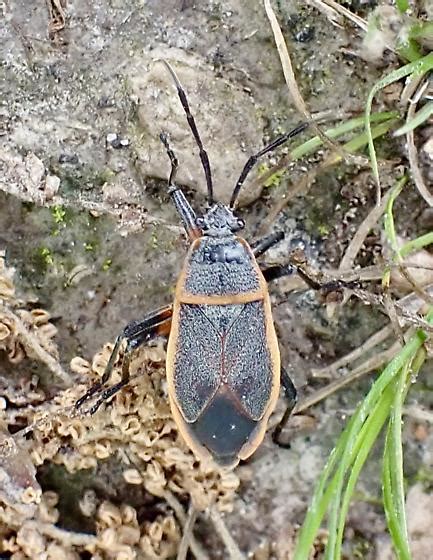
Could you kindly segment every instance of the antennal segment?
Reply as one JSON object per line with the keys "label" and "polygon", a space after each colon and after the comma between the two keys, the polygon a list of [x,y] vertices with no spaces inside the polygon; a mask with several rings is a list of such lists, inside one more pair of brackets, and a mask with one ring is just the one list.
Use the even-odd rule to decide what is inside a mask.
{"label": "antennal segment", "polygon": [[294,129],[283,135],[275,140],[259,152],[251,156],[246,163],[234,188],[229,207],[233,209],[242,186],[245,180],[252,168],[260,157],[276,149],[287,141],[305,130],[309,125],[308,121],[300,124]]}
{"label": "antennal segment", "polygon": [[187,120],[196,142],[199,148],[199,154],[206,178],[208,197],[208,203],[210,207],[214,203],[213,188],[210,164],[207,152],[204,148],[193,116],[190,109],[186,94],[178,78],[173,69],[167,61],[161,60],[166,67],[173,79],[175,83],[180,101],[186,114]]}

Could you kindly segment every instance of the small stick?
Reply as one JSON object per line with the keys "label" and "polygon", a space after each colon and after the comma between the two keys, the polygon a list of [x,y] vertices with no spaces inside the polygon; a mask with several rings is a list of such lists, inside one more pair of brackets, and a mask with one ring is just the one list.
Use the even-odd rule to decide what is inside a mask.
{"label": "small stick", "polygon": [[[406,133],[408,157],[412,178],[419,193],[431,209],[433,206],[433,196],[430,192],[425,183],[418,162],[418,156],[414,138],[414,131],[411,130]],[[408,108],[406,122],[410,121],[413,117],[416,111],[417,103],[410,103]],[[419,90],[425,85],[422,82],[418,89]]]}
{"label": "small stick", "polygon": [[[171,491],[167,490],[164,493],[164,498],[168,504],[174,512],[179,522],[184,529],[187,522],[187,517],[181,504],[174,494]],[[189,546],[196,559],[197,560],[209,560],[209,557],[203,548],[201,544],[197,542],[192,533],[191,532],[189,539]]]}
{"label": "small stick", "polygon": [[246,560],[245,556],[240,550],[237,545],[227,528],[226,524],[220,514],[215,507],[210,507],[210,518],[221,539],[226,547],[230,560]]}
{"label": "small stick", "polygon": [[264,0],[264,7],[271,26],[287,86],[297,109],[309,123],[311,127],[319,136],[325,144],[340,155],[345,160],[351,160],[359,164],[366,164],[366,158],[347,153],[339,144],[331,140],[321,129],[313,119],[311,114],[308,109],[297,84],[288,49],[283,35],[276,16],[271,4],[270,0]]}
{"label": "small stick", "polygon": [[181,542],[178,551],[177,556],[177,560],[186,560],[187,555],[191,540],[194,525],[197,518],[198,513],[191,501],[189,508],[187,516],[186,521],[183,527],[183,534]]}
{"label": "small stick", "polygon": [[344,387],[359,379],[374,369],[379,367],[391,359],[401,347],[398,342],[379,354],[375,355],[345,376],[330,383],[325,387],[320,389],[310,396],[302,399],[295,407],[292,414],[298,414],[327,398]]}

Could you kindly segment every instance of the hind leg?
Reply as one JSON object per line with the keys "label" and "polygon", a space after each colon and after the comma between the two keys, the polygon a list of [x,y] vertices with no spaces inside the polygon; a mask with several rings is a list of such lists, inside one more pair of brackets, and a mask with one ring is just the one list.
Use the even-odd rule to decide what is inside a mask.
{"label": "hind leg", "polygon": [[274,442],[281,447],[286,448],[291,448],[289,443],[280,441],[280,437],[281,433],[285,426],[293,410],[297,401],[297,392],[295,387],[292,381],[287,372],[284,368],[281,368],[281,384],[284,388],[285,396],[287,400],[287,407],[285,412],[282,418],[274,430],[272,434],[272,438]]}
{"label": "hind leg", "polygon": [[[90,387],[88,391],[79,399],[75,402],[75,408],[79,408],[89,399],[97,393],[101,393],[99,398],[96,403],[92,406],[89,412],[93,414],[105,400],[111,397],[129,382],[130,377],[129,372],[129,365],[132,352],[141,345],[159,336],[163,336],[168,334],[171,326],[172,306],[166,306],[148,314],[141,322],[130,322],[116,339],[114,347],[101,380]],[[109,380],[120,349],[121,344],[126,340],[126,347],[122,363],[122,377],[120,382],[104,390],[103,389],[106,384]]]}

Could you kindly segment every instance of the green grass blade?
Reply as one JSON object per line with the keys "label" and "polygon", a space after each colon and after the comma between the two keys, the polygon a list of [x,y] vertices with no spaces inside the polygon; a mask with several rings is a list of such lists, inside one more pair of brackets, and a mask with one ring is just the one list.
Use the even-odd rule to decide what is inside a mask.
{"label": "green grass blade", "polygon": [[353,420],[352,418],[340,436],[338,443],[331,453],[319,479],[306,517],[302,526],[295,551],[294,560],[303,560],[308,557],[309,552],[326,511],[334,489],[334,484],[331,478],[332,473],[339,461],[342,451],[347,444],[347,442]]}
{"label": "green grass blade", "polygon": [[[357,151],[364,146],[368,144],[368,136],[365,132],[352,139],[343,146],[348,152],[353,152]],[[374,139],[387,133],[392,127],[395,123],[397,119],[391,119],[387,121],[378,125],[371,130],[371,134]]]}
{"label": "green grass blade", "polygon": [[404,125],[394,132],[394,136],[400,136],[405,134],[413,130],[428,120],[433,113],[433,101],[428,101],[420,110],[416,112],[412,119],[408,120]]}
{"label": "green grass blade", "polygon": [[[346,121],[335,127],[325,130],[325,134],[332,139],[337,138],[362,126],[365,126],[365,116],[360,116]],[[294,149],[290,153],[292,160],[296,160],[315,152],[324,142],[317,136],[315,136]],[[371,115],[371,122],[378,123],[398,118],[399,114],[395,111],[391,112],[384,112],[376,113]]]}
{"label": "green grass blade", "polygon": [[[294,560],[305,560],[308,556],[321,523],[326,512],[327,505],[331,504],[334,511],[335,520],[330,519],[329,526],[330,550],[338,550],[337,544],[337,526],[340,535],[344,529],[344,525],[338,515],[342,502],[342,495],[345,478],[348,477],[349,485],[343,498],[343,507],[346,509],[356,481],[364,460],[362,456],[358,459],[363,443],[369,443],[370,448],[374,439],[365,440],[365,432],[362,432],[362,427],[374,410],[381,410],[379,404],[384,392],[407,361],[412,359],[426,338],[425,332],[418,331],[387,366],[372,387],[343,432],[320,478],[313,497],[312,504],[308,511],[303,525],[301,529],[294,556]],[[380,418],[376,417],[375,421],[369,426],[376,431],[381,426]],[[354,464],[356,470],[350,479],[350,473]],[[429,322],[433,322],[433,312],[428,317]],[[328,558],[335,559],[330,552]],[[331,532],[334,527],[334,533]]]}
{"label": "green grass blade", "polygon": [[411,74],[416,75],[425,74],[433,68],[433,53],[429,53],[424,57],[408,64],[390,73],[376,83],[371,89],[367,99],[365,113],[365,123],[372,169],[373,175],[379,188],[380,186],[380,180],[377,161],[372,134],[371,129],[371,115],[372,101],[377,93],[386,86]]}
{"label": "green grass blade", "polygon": [[411,253],[415,251],[421,250],[422,248],[433,244],[433,232],[429,232],[413,240],[406,242],[400,249],[400,254],[403,258],[407,256]]}
{"label": "green grass blade", "polygon": [[[402,415],[402,408],[405,397],[411,385],[413,376],[417,375],[427,356],[425,348],[421,346],[412,360],[407,363],[398,381],[396,389],[396,396],[385,443],[382,483],[383,493],[383,501],[390,535],[399,560],[410,560],[411,556],[406,521],[403,466],[403,454],[401,437]],[[433,313],[431,312],[427,319],[432,319]]]}
{"label": "green grass blade", "polygon": [[336,532],[338,513],[340,507],[344,481],[345,476],[348,472],[355,456],[360,446],[359,434],[363,425],[388,384],[393,380],[405,362],[412,357],[421,343],[417,338],[413,338],[397,355],[390,363],[373,385],[370,391],[356,411],[350,432],[347,439],[349,443],[344,449],[339,462],[336,474],[336,486],[334,493],[330,511],[329,532],[329,546],[334,548],[336,540]]}
{"label": "green grass blade", "polygon": [[403,187],[406,183],[408,179],[407,176],[403,176],[392,189],[391,194],[388,200],[384,216],[384,226],[385,232],[392,249],[398,258],[401,258],[399,245],[398,244],[394,221],[393,212],[393,206],[396,199],[400,193]]}
{"label": "green grass blade", "polygon": [[384,500],[384,507],[389,529],[395,549],[400,560],[410,560],[411,556],[407,531],[405,507],[402,442],[401,438],[402,406],[407,390],[406,384],[408,376],[410,362],[407,362],[401,371],[395,387],[393,407],[391,412],[385,444],[382,481]]}
{"label": "green grass blade", "polygon": [[375,443],[390,413],[394,394],[391,382],[382,394],[363,426],[359,436],[359,448],[355,456],[346,485],[339,514],[338,529],[336,544],[333,558],[339,558],[341,554],[341,547],[344,534],[344,528],[350,504],[359,475],[371,450]]}
{"label": "green grass blade", "polygon": [[417,20],[417,22],[412,25],[409,30],[409,37],[420,42],[425,41],[429,43],[433,40],[433,21],[425,21]]}

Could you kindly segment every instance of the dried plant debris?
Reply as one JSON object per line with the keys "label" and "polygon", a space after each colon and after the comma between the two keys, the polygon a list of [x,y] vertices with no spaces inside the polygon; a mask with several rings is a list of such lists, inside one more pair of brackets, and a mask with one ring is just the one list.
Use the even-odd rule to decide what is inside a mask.
{"label": "dried plant debris", "polygon": [[[175,556],[182,537],[182,522],[172,506],[176,502],[186,509],[190,503],[201,511],[213,505],[221,511],[230,511],[239,480],[234,473],[220,471],[213,465],[198,462],[183,442],[172,419],[168,402],[164,369],[165,353],[162,344],[145,348],[131,361],[131,383],[93,416],[75,411],[74,403],[97,377],[102,375],[113,347],[108,343],[91,363],[79,357],[72,359],[71,368],[76,383],[49,399],[43,389],[30,377],[15,388],[5,375],[0,378],[0,442],[0,552],[9,553],[14,560],[42,557],[49,559],[78,559],[85,550],[94,559],[163,559]],[[12,270],[6,268],[3,258],[0,262],[0,349],[13,367],[18,358],[25,364],[26,357],[44,361],[31,347],[31,341],[51,352],[52,359],[58,363],[58,356],[52,338],[54,331],[47,314],[40,310],[36,313],[25,311],[23,303],[16,298]],[[81,490],[74,497],[81,518],[91,520],[91,531],[84,520],[82,527],[66,530],[61,513],[68,506],[61,503],[63,486],[67,488],[67,473],[82,474]],[[55,467],[66,475],[56,493],[36,481],[36,472]],[[109,471],[110,483],[133,487],[131,492],[102,491],[99,476],[103,466],[116,472]],[[33,335],[31,339],[23,339],[10,317],[19,317]],[[149,496],[138,507],[139,499],[131,506],[128,495]],[[112,383],[120,380],[120,372],[117,366],[113,373]],[[44,325],[50,325],[49,329],[39,332]],[[115,494],[116,500],[109,500]]]}
{"label": "dried plant debris", "polygon": [[29,309],[27,302],[21,301],[16,295],[13,280],[14,269],[6,267],[4,256],[0,252],[0,350],[6,353],[9,362],[15,365],[21,363],[26,357],[44,363],[55,376],[63,382],[70,383],[70,377],[59,364],[57,347],[53,340],[58,329],[50,322],[50,316],[44,309]]}
{"label": "dried plant debris", "polygon": [[65,25],[66,18],[65,13],[66,4],[66,0],[46,0],[47,7],[49,15],[48,32],[50,38],[54,39],[57,34],[64,29]]}

